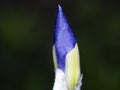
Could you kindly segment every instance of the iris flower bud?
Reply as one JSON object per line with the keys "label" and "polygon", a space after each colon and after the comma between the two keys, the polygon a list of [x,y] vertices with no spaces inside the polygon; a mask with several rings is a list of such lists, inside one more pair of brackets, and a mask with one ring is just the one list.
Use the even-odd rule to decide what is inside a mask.
{"label": "iris flower bud", "polygon": [[78,47],[77,43],[70,26],[62,10],[62,8],[59,4],[58,6],[58,9],[57,14],[55,30],[54,34],[54,38],[53,53],[53,57],[55,69],[55,80],[53,90],[80,90],[81,84],[82,84],[81,82],[82,76],[80,70],[80,60]]}

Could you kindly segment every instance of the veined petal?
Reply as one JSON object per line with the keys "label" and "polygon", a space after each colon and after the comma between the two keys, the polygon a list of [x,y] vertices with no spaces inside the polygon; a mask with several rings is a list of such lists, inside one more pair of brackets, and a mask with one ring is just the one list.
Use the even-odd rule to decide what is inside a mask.
{"label": "veined petal", "polygon": [[60,5],[58,5],[58,10],[57,14],[56,23],[54,35],[54,44],[55,48],[54,51],[55,49],[57,64],[58,68],[59,68],[64,71],[65,69],[65,59],[68,52],[73,48],[74,48],[74,47],[76,43],[76,39],[75,39],[72,31],[69,24],[66,19],[66,18],[63,13],[62,9]]}

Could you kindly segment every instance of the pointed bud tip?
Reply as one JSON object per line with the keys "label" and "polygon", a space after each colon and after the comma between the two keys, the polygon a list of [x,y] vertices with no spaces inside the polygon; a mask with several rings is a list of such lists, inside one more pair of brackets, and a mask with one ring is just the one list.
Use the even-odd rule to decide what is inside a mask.
{"label": "pointed bud tip", "polygon": [[62,9],[60,4],[58,4],[58,9],[61,10]]}

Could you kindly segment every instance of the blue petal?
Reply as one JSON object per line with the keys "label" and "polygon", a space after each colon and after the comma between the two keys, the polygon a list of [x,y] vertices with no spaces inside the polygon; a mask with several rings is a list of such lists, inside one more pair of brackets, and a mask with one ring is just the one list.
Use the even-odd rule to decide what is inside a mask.
{"label": "blue petal", "polygon": [[58,11],[57,13],[56,24],[54,36],[54,42],[57,58],[57,62],[58,68],[62,69],[64,72],[65,68],[65,59],[68,52],[75,47],[76,41],[75,39],[72,31],[69,24],[68,23],[65,16],[64,15],[62,9],[60,5],[58,5]]}

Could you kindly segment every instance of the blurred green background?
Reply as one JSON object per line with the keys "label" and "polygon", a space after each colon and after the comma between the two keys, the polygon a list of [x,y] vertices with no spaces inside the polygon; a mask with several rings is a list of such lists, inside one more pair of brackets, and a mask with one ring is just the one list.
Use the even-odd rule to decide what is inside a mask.
{"label": "blurred green background", "polygon": [[[52,60],[52,44],[54,27],[57,5],[57,0],[0,0],[0,90],[52,90],[54,79],[54,68]],[[83,83],[82,90],[120,90],[120,2],[116,0],[69,0],[60,0],[65,14],[74,32],[79,45],[81,58],[81,67],[83,75]]]}

